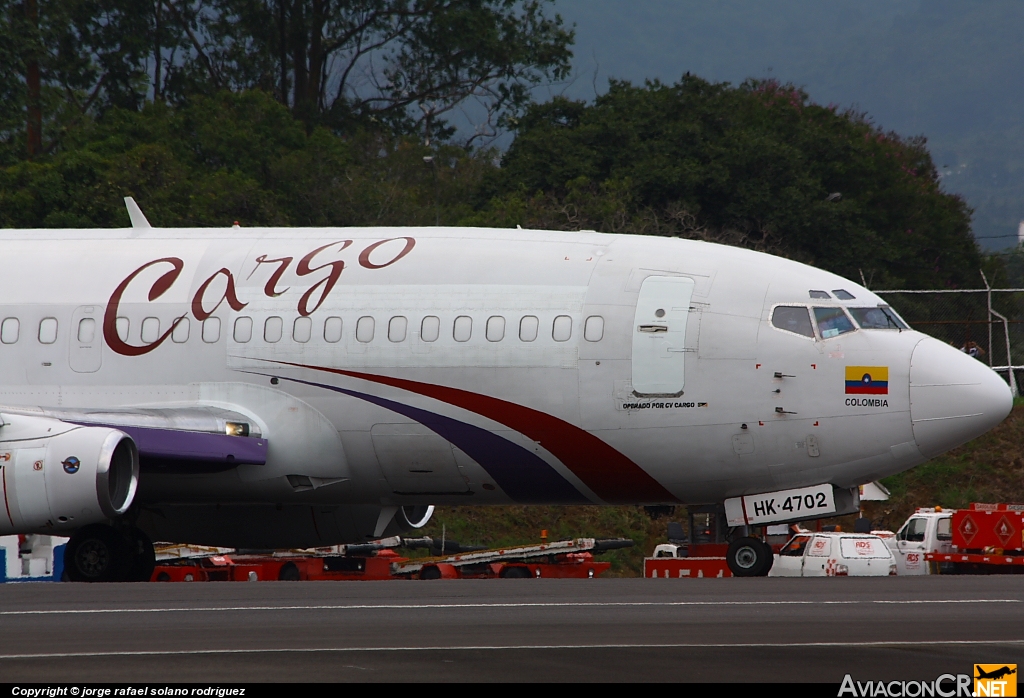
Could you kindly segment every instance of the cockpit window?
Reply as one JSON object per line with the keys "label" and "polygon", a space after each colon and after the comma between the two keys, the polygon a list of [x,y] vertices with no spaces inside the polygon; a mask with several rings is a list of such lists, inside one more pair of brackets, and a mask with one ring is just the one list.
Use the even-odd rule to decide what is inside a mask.
{"label": "cockpit window", "polygon": [[855,296],[843,289],[832,290],[832,292],[838,300],[851,300],[855,299]]}
{"label": "cockpit window", "polygon": [[812,299],[831,299],[831,297],[826,291],[820,290],[809,290],[809,297]]}
{"label": "cockpit window", "polygon": [[774,309],[772,316],[772,323],[775,327],[801,335],[812,338],[814,337],[814,333],[807,308],[803,306],[779,306]]}
{"label": "cockpit window", "polygon": [[854,326],[841,308],[831,307],[815,307],[813,311],[822,339],[828,339],[855,330]]}
{"label": "cockpit window", "polygon": [[864,329],[908,329],[906,325],[890,308],[884,307],[869,307],[867,308],[849,308],[851,313],[859,326]]}

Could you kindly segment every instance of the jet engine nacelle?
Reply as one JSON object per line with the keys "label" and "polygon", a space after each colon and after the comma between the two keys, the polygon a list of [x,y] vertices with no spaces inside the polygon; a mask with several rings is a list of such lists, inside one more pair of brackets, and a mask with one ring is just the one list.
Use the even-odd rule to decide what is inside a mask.
{"label": "jet engine nacelle", "polygon": [[139,458],[135,443],[128,435],[115,429],[103,427],[83,427],[48,418],[16,415],[0,415],[0,477],[4,501],[0,516],[0,534],[40,532],[58,534],[125,514],[133,500],[138,486]]}

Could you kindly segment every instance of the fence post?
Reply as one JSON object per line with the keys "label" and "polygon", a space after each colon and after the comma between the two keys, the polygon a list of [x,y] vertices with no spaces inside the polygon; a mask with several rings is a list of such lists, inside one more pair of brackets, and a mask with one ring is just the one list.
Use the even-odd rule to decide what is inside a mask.
{"label": "fence post", "polygon": [[[989,365],[991,368],[993,364],[992,351],[993,336],[992,325],[992,317],[993,313],[992,302],[992,291],[983,270],[979,270],[985,284],[987,295],[987,303],[988,315],[987,319],[988,333],[988,355]],[[1007,364],[1012,365],[1008,357]],[[1011,387],[1013,384],[1011,370]],[[1016,392],[1014,389],[1014,394],[1016,397]],[[1007,333],[1007,342],[1009,341]]]}
{"label": "fence post", "polygon": [[1019,393],[1012,362],[1008,323],[1008,319],[1004,316],[996,311],[990,309],[990,312],[1002,320],[1004,327],[1006,342],[1008,378],[1012,396],[1017,399]]}

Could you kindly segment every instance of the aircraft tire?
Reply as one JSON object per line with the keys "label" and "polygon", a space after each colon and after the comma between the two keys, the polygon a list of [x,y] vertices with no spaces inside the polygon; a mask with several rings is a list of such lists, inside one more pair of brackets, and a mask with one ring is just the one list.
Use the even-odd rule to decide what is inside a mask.
{"label": "aircraft tire", "polygon": [[729,546],[726,557],[727,564],[735,577],[747,577],[764,576],[767,572],[766,566],[768,554],[767,553],[768,547],[759,540],[752,537],[743,537],[732,542]]}
{"label": "aircraft tire", "polygon": [[64,558],[64,568],[70,581],[79,582],[118,582],[127,580],[132,561],[129,546],[125,536],[110,526],[99,524],[94,524],[78,530],[71,537],[65,549]]}
{"label": "aircraft tire", "polygon": [[765,561],[763,567],[757,576],[768,576],[774,564],[774,551],[768,543],[762,541],[762,545],[765,549],[766,555]]}

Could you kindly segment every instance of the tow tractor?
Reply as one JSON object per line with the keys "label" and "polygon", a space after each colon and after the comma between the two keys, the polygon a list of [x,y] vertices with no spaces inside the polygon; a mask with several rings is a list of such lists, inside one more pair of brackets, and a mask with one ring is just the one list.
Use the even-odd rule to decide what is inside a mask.
{"label": "tow tractor", "polygon": [[[328,553],[304,551],[268,554],[229,553],[220,550],[212,554],[157,561],[151,581],[250,581],[447,579],[536,578],[593,578],[608,570],[612,563],[593,560],[596,553],[633,546],[630,539],[604,539],[584,538],[487,550],[448,541],[439,545],[439,539],[394,537],[363,544],[338,546]],[[442,554],[413,559],[399,555],[394,548],[427,548]]]}
{"label": "tow tractor", "polygon": [[872,531],[884,539],[896,558],[899,575],[945,574],[1024,574],[1024,504],[972,503],[968,509],[918,508],[897,532]]}
{"label": "tow tractor", "polygon": [[688,511],[689,525],[689,534],[684,533],[680,522],[668,522],[668,543],[656,545],[653,556],[644,559],[644,576],[648,578],[674,578],[731,577],[735,575],[726,561],[730,546],[726,539],[729,527],[724,512],[716,507],[690,507]]}

